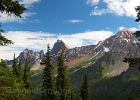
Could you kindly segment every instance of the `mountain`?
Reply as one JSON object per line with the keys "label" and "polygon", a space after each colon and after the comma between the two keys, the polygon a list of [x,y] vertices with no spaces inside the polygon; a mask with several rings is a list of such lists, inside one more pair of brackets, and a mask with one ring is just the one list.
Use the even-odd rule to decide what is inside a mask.
{"label": "mountain", "polygon": [[42,50],[39,52],[31,50],[30,50],[26,48],[26,49],[22,51],[24,52],[21,52],[17,58],[17,59],[19,63],[19,59],[20,60],[24,63],[27,56],[28,56],[30,60],[30,65],[33,67],[30,69],[35,70],[36,70],[36,68],[40,67],[38,68],[42,67],[40,64],[40,63],[44,56],[44,51]]}
{"label": "mountain", "polygon": [[[140,83],[140,72],[136,69],[129,67],[127,63],[125,63],[122,61],[124,57],[140,57],[140,43],[133,33],[127,29],[124,29],[103,41],[101,41],[96,45],[91,45],[72,48],[66,49],[65,52],[65,63],[67,64],[68,68],[68,75],[69,75],[72,88],[74,89],[76,94],[79,94],[80,85],[82,84],[83,78],[84,73],[86,72],[87,74],[90,86],[90,90],[91,98],[90,100],[103,100],[104,97],[104,100],[129,100],[125,98],[131,96],[127,93],[133,93],[135,97],[140,97],[139,95]],[[33,76],[31,80],[38,86],[40,86],[41,81],[42,73],[40,73]],[[53,61],[57,62],[55,61],[57,57],[61,51],[61,49],[57,49],[53,57]],[[59,45],[58,46],[57,41],[53,48],[55,51],[55,48],[56,44],[57,44],[58,48],[63,48],[63,47]]]}
{"label": "mountain", "polygon": [[[75,72],[77,70],[79,70],[79,68],[84,68],[89,66],[95,63],[98,59],[103,57],[106,56],[106,53],[110,53],[110,55],[109,57],[111,61],[115,62],[115,65],[111,65],[111,64],[108,66],[110,67],[106,74],[108,74],[112,76],[115,76],[127,70],[128,66],[126,63],[122,62],[123,58],[126,57],[135,57],[140,56],[140,48],[139,43],[137,39],[132,33],[132,32],[127,29],[123,29],[116,34],[110,37],[103,41],[101,41],[96,45],[92,45],[88,46],[78,47],[71,49],[67,50],[65,54],[66,54],[66,64],[67,64],[69,68],[74,68]],[[102,63],[102,67],[105,68],[107,67],[108,63],[110,63],[109,61],[104,61],[100,63]],[[77,68],[77,69],[75,68],[76,66]]]}
{"label": "mountain", "polygon": [[[91,53],[87,53],[78,60],[75,61],[74,64],[70,65],[71,69],[69,69],[71,79],[72,83],[74,83],[76,84],[81,81],[82,77],[81,75],[84,75],[85,71],[88,73],[90,80],[94,80],[102,77],[109,76],[117,76],[121,74],[122,72],[127,71],[128,67],[129,67],[128,64],[123,62],[123,58],[126,57],[140,57],[140,46],[139,42],[133,34],[128,29],[124,29],[103,41],[101,41],[95,46],[91,46],[94,47],[90,49]],[[75,65],[80,67],[75,68],[72,66],[76,66]],[[90,45],[88,48],[91,47]],[[67,64],[69,62],[68,60]],[[83,62],[82,60],[83,58]]]}
{"label": "mountain", "polygon": [[17,58],[18,60],[25,61],[26,57],[30,56],[28,57],[30,57],[30,62],[32,63],[37,60],[40,59],[42,59],[44,56],[44,51],[42,50],[39,52],[35,51],[35,52],[32,50],[30,50],[26,48],[26,49],[22,51],[24,52],[21,52]]}
{"label": "mountain", "polygon": [[[39,63],[39,65],[41,60],[44,56],[44,51],[42,50],[39,52],[31,50],[30,50],[26,48],[27,49],[23,50],[23,53],[22,51],[16,59],[17,59],[17,61],[18,63],[21,59],[22,64],[23,62],[24,64],[26,57],[29,57],[31,66],[33,66]],[[14,60],[9,60],[11,61],[7,61],[5,62],[9,65],[12,65],[13,61]],[[39,66],[40,68],[40,65]]]}
{"label": "mountain", "polygon": [[51,53],[53,56],[54,57],[58,56],[59,54],[60,53],[61,53],[62,48],[65,52],[66,51],[70,49],[70,47],[63,42],[63,41],[58,39],[56,43],[54,45],[51,51]]}
{"label": "mountain", "polygon": [[[101,41],[96,45],[81,46],[81,47],[70,48],[67,44],[64,43],[64,41],[58,39],[56,43],[54,45],[51,51],[52,57],[53,55],[53,59],[54,65],[57,61],[57,58],[62,50],[62,48],[65,52],[65,61],[67,65],[70,72],[74,72],[81,69],[81,68],[85,68],[90,66],[94,64],[94,63],[98,61],[98,59],[102,58],[102,57],[106,58],[107,54],[109,54],[109,56],[110,62],[104,60],[103,59],[102,66],[102,67],[106,69],[108,68],[108,71],[106,71],[106,75],[116,76],[117,75],[127,70],[128,66],[126,63],[122,62],[122,59],[125,57],[133,57],[140,56],[140,52],[139,54],[140,48],[139,43],[136,37],[132,33],[132,32],[127,29],[124,29],[103,41]],[[27,55],[30,56],[30,61],[32,66],[35,66],[31,69],[34,70],[42,69],[43,67],[44,66],[40,65],[40,61],[41,61],[44,55],[44,53],[43,51],[37,52],[35,52],[32,50],[25,49],[23,52],[21,52],[17,59],[19,60],[20,59],[24,62]],[[110,65],[108,64],[111,62],[112,62],[116,63],[114,65],[110,64]]]}

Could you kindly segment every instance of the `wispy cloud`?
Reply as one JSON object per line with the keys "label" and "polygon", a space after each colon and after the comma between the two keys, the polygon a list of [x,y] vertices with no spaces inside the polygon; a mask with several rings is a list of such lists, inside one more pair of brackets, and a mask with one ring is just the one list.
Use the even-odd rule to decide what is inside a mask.
{"label": "wispy cloud", "polygon": [[44,32],[39,32],[21,31],[10,31],[2,35],[6,36],[9,39],[13,40],[15,42],[14,45],[12,45],[5,47],[0,47],[1,50],[0,55],[0,59],[12,59],[14,52],[15,52],[18,57],[19,53],[19,52],[23,51],[26,47],[27,48],[38,51],[40,50],[44,50],[46,53],[47,44],[49,43],[51,48],[52,48],[54,43],[59,39],[63,40],[67,45],[71,47],[71,48],[76,47],[92,44],[96,44],[97,42],[105,39],[112,35],[113,35],[113,33],[109,31],[87,31],[82,33],[68,34],[62,35],[64,34],[56,34]]}
{"label": "wispy cloud", "polygon": [[62,22],[69,23],[77,23],[84,22],[84,20],[66,20]]}
{"label": "wispy cloud", "polygon": [[30,7],[35,3],[42,1],[40,0],[20,0],[20,3],[25,5],[26,7]]}
{"label": "wispy cloud", "polygon": [[[36,14],[37,13],[31,12],[26,12],[22,14],[22,18],[15,17],[14,15],[8,16],[7,14],[3,13],[0,12],[0,22],[3,23],[7,23],[11,22],[22,23],[27,22],[28,18]],[[19,1],[22,5],[23,3],[26,7],[27,8],[31,7],[34,3],[41,1],[42,0],[21,0]],[[35,23],[40,21],[37,19],[32,19],[34,20],[30,21],[29,22],[35,22]]]}
{"label": "wispy cloud", "polygon": [[113,13],[111,10],[107,9],[95,9],[91,11],[90,16],[95,15],[103,15],[109,13]]}
{"label": "wispy cloud", "polygon": [[118,16],[123,16],[132,17],[136,17],[136,12],[134,8],[139,5],[137,3],[140,1],[138,0],[103,0],[103,2],[108,6],[106,8],[98,9],[100,8],[92,10],[90,14],[91,15],[101,15],[105,14],[112,13]]}
{"label": "wispy cloud", "polygon": [[23,13],[22,16],[24,18],[20,18],[13,16],[15,15],[7,16],[6,14],[2,13],[0,13],[1,17],[0,18],[0,22],[3,23],[15,22],[20,23],[25,23],[23,22],[29,18],[27,17],[30,17],[36,14],[37,13],[29,12],[25,12],[27,13]]}
{"label": "wispy cloud", "polygon": [[99,0],[87,0],[87,2],[85,3],[92,5],[90,6],[96,5],[101,1]]}
{"label": "wispy cloud", "polygon": [[[132,28],[127,28],[131,31],[134,32],[140,30],[139,26],[138,28],[134,27],[130,27]],[[122,30],[127,27],[121,26],[120,25],[119,30]]]}

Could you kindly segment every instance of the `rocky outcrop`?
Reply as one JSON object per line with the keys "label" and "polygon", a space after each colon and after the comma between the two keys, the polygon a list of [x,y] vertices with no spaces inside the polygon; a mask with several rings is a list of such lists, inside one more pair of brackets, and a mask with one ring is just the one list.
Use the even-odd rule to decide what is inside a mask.
{"label": "rocky outcrop", "polygon": [[[44,56],[44,51],[42,50],[39,52],[31,50],[30,50],[26,48],[26,49],[22,51],[24,52],[21,52],[17,58],[17,63],[18,61],[19,63],[20,59],[23,64],[28,56],[29,57],[31,66],[33,66],[33,65],[37,63],[35,62],[41,61],[41,60]],[[7,61],[8,66],[9,65],[12,65],[13,61],[11,60],[12,61]]]}
{"label": "rocky outcrop", "polygon": [[25,61],[26,58],[29,57],[31,61],[32,62],[36,61],[38,59],[42,59],[44,55],[44,51],[42,50],[39,52],[31,50],[30,50],[26,48],[27,49],[23,50],[24,51],[20,53],[17,59],[23,61]]}
{"label": "rocky outcrop", "polygon": [[63,41],[58,39],[56,43],[54,45],[51,51],[51,53],[53,56],[54,57],[59,55],[60,52],[61,54],[62,48],[65,52],[66,51],[71,48],[63,42]]}

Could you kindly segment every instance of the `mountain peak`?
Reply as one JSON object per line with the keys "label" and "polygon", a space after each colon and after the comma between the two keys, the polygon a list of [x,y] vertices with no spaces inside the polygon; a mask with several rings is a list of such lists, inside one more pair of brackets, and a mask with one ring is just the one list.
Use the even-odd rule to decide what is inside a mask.
{"label": "mountain peak", "polygon": [[57,42],[62,42],[65,43],[63,41],[58,39]]}
{"label": "mountain peak", "polygon": [[23,51],[28,51],[30,49],[27,48]]}
{"label": "mountain peak", "polygon": [[60,53],[63,48],[65,52],[67,50],[71,48],[63,42],[63,41],[58,39],[57,42],[56,41],[52,49],[51,53],[54,55],[58,55],[58,53]]}
{"label": "mountain peak", "polygon": [[130,31],[126,28],[123,28],[122,31]]}
{"label": "mountain peak", "polygon": [[132,33],[129,29],[125,28],[120,31],[118,32],[121,33],[123,35],[132,35]]}

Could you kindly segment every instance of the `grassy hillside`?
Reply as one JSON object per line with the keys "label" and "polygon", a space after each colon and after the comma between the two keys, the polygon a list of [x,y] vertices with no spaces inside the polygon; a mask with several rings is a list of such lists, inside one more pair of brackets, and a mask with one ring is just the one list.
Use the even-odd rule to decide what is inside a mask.
{"label": "grassy hillside", "polygon": [[[106,53],[103,57],[99,58],[93,65],[93,63],[87,67],[80,67],[90,62],[86,62],[89,57],[86,58],[82,60],[79,60],[79,62],[75,63],[75,68],[69,69],[69,75],[72,88],[73,88],[78,95],[79,91],[83,78],[84,73],[86,72],[88,76],[90,86],[91,98],[90,100],[127,100],[127,98],[131,97],[130,93],[131,94],[136,98],[133,100],[137,100],[138,97],[139,99],[140,79],[140,72],[135,69],[128,68],[128,64],[124,63],[120,60],[113,60],[110,55],[112,54],[110,53]],[[41,79],[42,77],[42,73],[40,72],[34,72],[35,74],[31,79],[35,84],[36,86],[40,88],[42,83]],[[86,61],[84,62],[82,64],[82,61]],[[120,72],[125,71],[122,73]],[[95,61],[95,60],[96,59],[92,60]],[[78,100],[78,98],[76,99]],[[77,70],[78,69],[80,70]]]}

